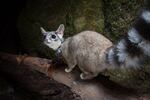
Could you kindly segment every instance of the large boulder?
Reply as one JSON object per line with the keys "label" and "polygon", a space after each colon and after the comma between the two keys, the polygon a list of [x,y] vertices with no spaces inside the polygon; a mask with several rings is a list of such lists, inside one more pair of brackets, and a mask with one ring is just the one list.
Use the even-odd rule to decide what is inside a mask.
{"label": "large boulder", "polygon": [[61,24],[65,24],[65,37],[71,36],[80,32],[84,30],[92,30],[100,32],[102,32],[104,28],[104,22],[102,8],[102,0],[94,0],[94,2],[90,0],[28,0],[27,4],[23,11],[22,12],[19,17],[17,26],[18,26],[19,31],[21,39],[21,43],[25,52],[26,52],[32,55],[38,55],[50,58],[54,56],[54,52],[42,44],[42,35],[40,32],[40,28],[41,26],[50,31],[55,30],[56,30],[60,23]]}

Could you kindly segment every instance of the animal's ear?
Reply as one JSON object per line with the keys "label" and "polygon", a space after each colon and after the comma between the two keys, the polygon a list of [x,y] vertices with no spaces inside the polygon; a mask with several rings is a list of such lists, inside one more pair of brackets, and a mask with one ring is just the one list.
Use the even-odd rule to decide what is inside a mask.
{"label": "animal's ear", "polygon": [[60,24],[60,25],[56,31],[56,32],[60,38],[62,38],[64,33],[65,28],[64,24]]}
{"label": "animal's ear", "polygon": [[47,35],[47,33],[43,27],[40,27],[41,31],[41,32],[43,35]]}

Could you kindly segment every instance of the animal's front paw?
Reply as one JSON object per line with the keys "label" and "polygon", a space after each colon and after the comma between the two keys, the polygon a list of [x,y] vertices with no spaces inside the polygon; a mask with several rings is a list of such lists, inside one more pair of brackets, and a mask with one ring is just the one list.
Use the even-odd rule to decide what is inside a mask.
{"label": "animal's front paw", "polygon": [[65,68],[65,72],[69,73],[69,72],[73,71],[71,69],[67,68]]}
{"label": "animal's front paw", "polygon": [[83,80],[87,79],[85,77],[85,75],[86,74],[82,73],[81,72],[80,77],[82,80]]}
{"label": "animal's front paw", "polygon": [[84,80],[88,80],[93,78],[97,76],[97,74],[91,74],[81,73],[80,76],[81,79]]}

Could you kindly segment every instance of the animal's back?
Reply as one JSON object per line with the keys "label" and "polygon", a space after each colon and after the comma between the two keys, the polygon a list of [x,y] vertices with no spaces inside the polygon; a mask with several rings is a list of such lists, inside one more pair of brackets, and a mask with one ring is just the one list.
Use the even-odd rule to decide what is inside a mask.
{"label": "animal's back", "polygon": [[102,35],[96,32],[92,31],[84,31],[68,39],[68,41],[66,41],[66,44],[68,44],[68,57],[70,57],[66,59],[69,59],[73,57],[74,61],[75,59],[78,66],[79,66],[81,70],[84,70],[89,72],[93,71],[91,72],[99,71],[98,68],[99,66],[100,70],[103,69],[104,65],[102,65],[104,61],[104,56],[105,52],[108,47],[112,46],[112,42]]}
{"label": "animal's back", "polygon": [[69,45],[73,50],[77,51],[79,51],[75,53],[81,52],[79,53],[80,55],[83,51],[83,54],[86,53],[90,54],[98,52],[96,53],[99,53],[105,51],[104,49],[106,49],[112,45],[112,42],[102,35],[96,32],[92,31],[84,31],[72,37],[72,39]]}

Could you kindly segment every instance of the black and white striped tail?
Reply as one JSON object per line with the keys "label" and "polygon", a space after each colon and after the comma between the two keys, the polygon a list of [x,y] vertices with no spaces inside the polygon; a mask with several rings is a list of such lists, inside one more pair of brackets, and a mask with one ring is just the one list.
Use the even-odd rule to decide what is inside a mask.
{"label": "black and white striped tail", "polygon": [[150,9],[148,5],[142,12],[138,19],[133,26],[128,32],[127,36],[118,42],[117,44],[110,48],[109,49],[107,53],[107,59],[108,63],[114,66],[114,67],[118,66],[119,67],[139,67],[149,63],[150,61]]}

